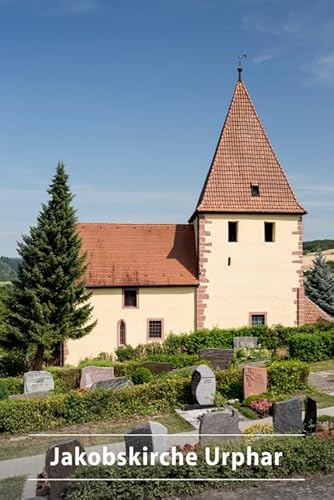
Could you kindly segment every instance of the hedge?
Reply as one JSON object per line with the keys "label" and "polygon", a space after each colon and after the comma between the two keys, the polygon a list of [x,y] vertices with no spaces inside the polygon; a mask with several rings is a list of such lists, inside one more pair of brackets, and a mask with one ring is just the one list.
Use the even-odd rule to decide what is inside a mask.
{"label": "hedge", "polygon": [[0,393],[7,394],[5,395],[21,394],[23,391],[23,382],[22,378],[16,377],[9,377],[3,378],[4,377],[0,378]]}
{"label": "hedge", "polygon": [[[251,443],[252,450],[260,454],[264,452],[274,453],[280,450],[283,454],[280,461],[280,466],[269,467],[244,465],[235,471],[229,466],[218,465],[214,466],[208,465],[204,459],[203,449],[197,449],[198,462],[197,466],[182,465],[165,467],[160,465],[143,467],[139,466],[87,466],[78,468],[74,475],[78,478],[131,478],[138,481],[82,481],[71,482],[65,499],[69,500],[84,500],[112,498],[133,499],[144,500],[171,497],[175,498],[197,496],[205,491],[209,494],[211,489],[232,488],[231,483],[223,482],[207,482],[206,478],[219,479],[246,478],[277,478],[302,477],[316,473],[329,473],[333,471],[333,464],[334,440],[323,440],[313,435],[301,439],[288,437],[284,438],[261,438]],[[224,444],[223,451],[240,452],[246,453],[246,447],[251,445],[247,441],[242,440]],[[139,481],[138,479],[149,478],[153,477],[166,479],[171,478],[189,478],[189,481],[167,481],[163,482],[153,481]],[[233,489],[240,487],[246,488],[244,483],[233,482]],[[204,481],[191,481],[191,478],[202,479]]]}
{"label": "hedge", "polygon": [[57,394],[42,398],[7,400],[0,401],[0,432],[26,432],[53,429],[60,426],[103,420],[110,421],[118,421],[123,418],[137,416],[152,415],[171,410],[189,401],[190,391],[190,378],[177,379],[170,380],[159,380],[155,383],[122,388],[122,390],[114,391],[102,390],[91,392],[81,393],[72,391],[67,394]]}
{"label": "hedge", "polygon": [[308,362],[322,361],[334,357],[334,332],[328,332],[330,333],[306,334],[295,334],[290,337],[288,343],[290,354],[291,357],[297,359]]}
{"label": "hedge", "polygon": [[281,393],[286,394],[288,393],[306,389],[307,387],[310,370],[309,366],[304,362],[292,360],[286,361],[277,361],[272,363],[268,368],[268,389],[275,393]]}

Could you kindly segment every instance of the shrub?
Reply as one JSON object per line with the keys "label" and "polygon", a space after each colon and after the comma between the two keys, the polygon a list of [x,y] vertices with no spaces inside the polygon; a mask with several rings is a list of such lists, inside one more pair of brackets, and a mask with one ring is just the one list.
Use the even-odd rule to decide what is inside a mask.
{"label": "shrub", "polygon": [[322,361],[331,358],[334,354],[334,333],[329,334],[327,333],[319,333],[317,334],[295,334],[290,337],[288,343],[291,357],[302,361],[309,362]]}
{"label": "shrub", "polygon": [[3,400],[8,399],[9,393],[8,388],[5,386],[1,386],[0,384],[0,400]]}
{"label": "shrub", "polygon": [[308,377],[310,372],[309,366],[305,363],[300,361],[289,360],[287,361],[274,361],[268,368],[268,383],[269,389],[276,393],[288,393],[301,390],[307,388]]}
{"label": "shrub", "polygon": [[61,393],[65,393],[71,390],[74,390],[78,388],[80,384],[81,370],[80,368],[58,367],[50,367],[46,370],[51,373],[54,379],[55,387],[55,391]]}
{"label": "shrub", "polygon": [[126,345],[128,346],[122,346],[118,347],[115,351],[116,357],[117,355],[117,360],[121,362],[124,361],[132,360],[136,358],[136,350],[130,345]]}
{"label": "shrub", "polygon": [[240,400],[243,398],[243,391],[242,370],[235,368],[231,368],[224,370],[216,370],[215,374],[216,376],[217,391],[221,393],[226,399],[232,399],[236,398]]}
{"label": "shrub", "polygon": [[200,359],[198,354],[191,354],[183,353],[175,354],[161,353],[152,354],[148,355],[145,361],[165,362],[169,362],[173,363],[175,369],[177,368],[181,368],[195,365],[200,363]]}
{"label": "shrub", "polygon": [[272,424],[264,423],[256,423],[244,429],[243,434],[249,435],[250,434],[272,434],[274,433],[274,429]]}
{"label": "shrub", "polygon": [[140,384],[147,383],[151,382],[154,377],[152,373],[148,368],[142,367],[138,367],[134,372],[132,376],[132,381],[133,381],[135,385]]}
{"label": "shrub", "polygon": [[131,379],[134,372],[140,365],[142,363],[138,360],[132,360],[123,362],[106,360],[98,358],[87,358],[79,363],[79,367],[82,368],[86,366],[114,367],[114,372],[116,377],[124,376]]}
{"label": "shrub", "polygon": [[27,369],[25,358],[23,357],[21,353],[13,351],[14,352],[9,352],[2,356],[0,360],[0,377],[14,377],[22,375]]}
{"label": "shrub", "polygon": [[66,394],[56,394],[41,398],[10,400],[0,401],[0,432],[7,432],[11,433],[36,431],[45,429],[49,430],[69,424],[104,420],[116,422],[123,418],[138,416],[151,415],[173,410],[182,404],[190,402],[190,385],[189,378],[161,379],[153,383],[123,388],[117,391],[102,390],[82,393],[76,392],[70,392]]}
{"label": "shrub", "polygon": [[0,397],[0,399],[6,399],[10,395],[19,394],[23,393],[23,382],[21,378],[17,377],[7,377],[5,378],[0,378],[0,391],[4,396],[7,395],[7,397]]}
{"label": "shrub", "polygon": [[[197,448],[198,466],[178,465],[165,467],[161,465],[141,467],[125,466],[87,466],[79,468],[75,473],[75,478],[131,478],[135,481],[76,481],[71,483],[67,496],[67,500],[85,500],[111,498],[122,498],[122,500],[164,498],[196,497],[200,494],[213,488],[213,483],[205,478],[220,479],[225,478],[229,480],[234,478],[251,479],[258,478],[273,479],[304,476],[316,473],[330,473],[333,469],[333,441],[319,439],[315,436],[308,436],[302,439],[266,437],[256,440],[251,444],[252,450],[260,454],[264,452],[274,453],[279,450],[283,452],[280,462],[280,466],[275,467],[248,465],[239,466],[236,471],[232,471],[230,464],[228,466],[220,464],[213,466],[206,463],[203,449]],[[227,443],[223,446],[225,452],[238,452],[246,453],[248,443],[243,440],[239,442]],[[198,481],[166,481],[162,484],[157,481],[151,481],[152,477],[164,479],[175,478],[194,478]],[[217,481],[214,488],[224,489],[230,483]],[[150,481],[138,481],[148,477]],[[235,481],[234,488],[238,487]]]}

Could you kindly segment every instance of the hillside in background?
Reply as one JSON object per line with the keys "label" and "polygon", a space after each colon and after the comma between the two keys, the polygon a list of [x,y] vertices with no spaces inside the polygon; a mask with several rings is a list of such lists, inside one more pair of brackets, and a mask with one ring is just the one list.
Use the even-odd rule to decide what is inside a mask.
{"label": "hillside in background", "polygon": [[304,248],[304,253],[316,252],[320,249],[321,250],[325,250],[334,249],[334,240],[328,239],[325,239],[321,240],[305,241],[303,246]]}
{"label": "hillside in background", "polygon": [[19,258],[13,258],[3,257],[4,256],[0,257],[0,282],[2,282],[11,281],[17,277],[17,273],[18,267],[20,260]]}

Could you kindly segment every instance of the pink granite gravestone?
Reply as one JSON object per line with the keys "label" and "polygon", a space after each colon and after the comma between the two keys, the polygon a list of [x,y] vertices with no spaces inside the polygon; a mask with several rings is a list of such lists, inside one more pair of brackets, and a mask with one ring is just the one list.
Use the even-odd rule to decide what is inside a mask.
{"label": "pink granite gravestone", "polygon": [[245,366],[243,370],[243,390],[245,399],[252,395],[260,394],[267,391],[267,369],[258,367],[249,366]]}
{"label": "pink granite gravestone", "polygon": [[88,366],[83,368],[82,369],[81,374],[80,385],[80,389],[90,389],[93,384],[100,381],[104,381],[109,380],[114,378],[114,367],[106,367]]}

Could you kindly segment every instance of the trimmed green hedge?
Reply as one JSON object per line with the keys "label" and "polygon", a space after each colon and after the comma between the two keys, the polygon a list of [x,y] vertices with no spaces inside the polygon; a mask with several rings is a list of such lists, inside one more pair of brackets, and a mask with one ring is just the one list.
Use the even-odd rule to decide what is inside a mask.
{"label": "trimmed green hedge", "polygon": [[20,394],[23,393],[23,382],[22,378],[14,377],[3,377],[1,378],[0,379],[0,392],[1,392],[8,395],[7,396],[16,394]]}
{"label": "trimmed green hedge", "polygon": [[50,367],[45,370],[51,373],[54,379],[55,387],[55,392],[60,393],[68,392],[68,391],[77,389],[80,386],[81,370],[80,368],[55,367]]}
{"label": "trimmed green hedge", "polygon": [[291,357],[306,362],[311,362],[322,361],[334,357],[334,332],[327,332],[329,333],[305,334],[294,334],[289,338],[288,343],[290,354]]}
{"label": "trimmed green hedge", "polygon": [[187,379],[160,380],[155,383],[123,388],[117,391],[102,390],[84,393],[72,392],[65,394],[58,394],[42,398],[10,400],[0,401],[0,432],[8,432],[12,433],[54,429],[61,426],[100,420],[115,421],[128,417],[158,414],[175,408],[189,401],[190,391],[190,382],[188,377]]}
{"label": "trimmed green hedge", "polygon": [[307,387],[310,370],[309,366],[304,362],[292,360],[286,361],[277,361],[272,363],[268,368],[268,389],[276,393],[281,393],[285,394],[305,389]]}
{"label": "trimmed green hedge", "polygon": [[[302,477],[316,473],[329,473],[333,471],[333,464],[334,440],[322,440],[313,435],[301,439],[288,437],[284,438],[261,438],[251,443],[252,450],[260,454],[264,452],[274,453],[280,450],[283,454],[279,466],[268,467],[254,465],[238,467],[236,471],[232,471],[231,465],[225,466],[221,464],[214,466],[206,464],[203,448],[197,450],[198,466],[164,466],[160,465],[143,467],[139,466],[90,466],[80,467],[75,473],[75,478],[130,478],[134,479],[145,478],[189,478],[189,481],[167,481],[163,482],[153,481],[80,481],[72,482],[66,496],[67,500],[84,500],[112,498],[131,499],[135,498],[139,500],[196,496],[201,493],[214,488],[218,489],[227,488],[227,482],[207,482],[206,478],[220,479],[243,478],[275,478]],[[224,444],[223,452],[241,452],[246,453],[249,443],[241,440]],[[233,489],[237,488],[241,483],[234,482]],[[191,478],[202,479],[204,481],[191,481]]]}

